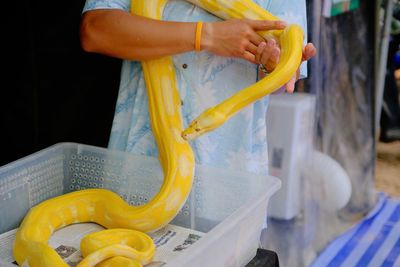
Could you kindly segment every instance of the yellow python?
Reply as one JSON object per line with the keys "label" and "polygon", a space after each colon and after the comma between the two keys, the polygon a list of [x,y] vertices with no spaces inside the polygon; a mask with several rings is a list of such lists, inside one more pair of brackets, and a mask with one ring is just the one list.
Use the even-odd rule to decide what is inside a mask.
{"label": "yellow python", "polygon": [[[109,229],[88,235],[81,241],[81,251],[84,258],[78,266],[82,267],[99,265],[114,267],[141,266],[151,261],[155,250],[152,240],[142,232],[149,232],[161,228],[174,218],[186,200],[191,190],[194,170],[194,157],[191,148],[185,139],[191,139],[216,128],[244,107],[283,86],[295,73],[301,62],[303,43],[303,31],[298,25],[291,25],[282,31],[260,32],[262,36],[271,34],[280,39],[281,51],[280,62],[274,71],[260,81],[242,90],[216,106],[207,110],[191,123],[184,132],[181,117],[181,105],[179,93],[176,84],[174,68],[171,57],[168,57],[142,62],[149,102],[149,110],[153,131],[159,150],[160,161],[164,174],[164,182],[159,192],[149,203],[136,207],[130,206],[115,193],[104,189],[88,189],[70,193],[45,201],[32,208],[25,217],[17,232],[13,250],[15,259],[19,265],[27,264],[32,267],[57,267],[68,266],[61,258],[47,243],[54,231],[70,224],[84,222],[95,222]],[[276,18],[250,0],[186,0],[224,19],[239,18],[277,20]],[[133,0],[130,8],[133,13],[155,19],[161,19],[166,0]]]}

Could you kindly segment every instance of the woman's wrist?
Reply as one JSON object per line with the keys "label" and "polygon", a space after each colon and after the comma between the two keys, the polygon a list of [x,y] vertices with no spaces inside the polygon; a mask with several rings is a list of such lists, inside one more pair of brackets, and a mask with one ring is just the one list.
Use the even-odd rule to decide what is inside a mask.
{"label": "woman's wrist", "polygon": [[212,23],[208,22],[204,22],[202,28],[200,46],[200,50],[203,50],[212,51],[212,46],[213,44],[212,39],[213,27]]}

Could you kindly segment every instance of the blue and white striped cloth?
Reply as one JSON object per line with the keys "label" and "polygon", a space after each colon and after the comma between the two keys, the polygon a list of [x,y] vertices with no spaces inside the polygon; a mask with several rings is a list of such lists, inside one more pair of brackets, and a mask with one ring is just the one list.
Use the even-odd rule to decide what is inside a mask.
{"label": "blue and white striped cloth", "polygon": [[400,199],[391,198],[383,193],[380,193],[379,201],[374,209],[359,223],[330,243],[311,265],[311,267],[390,267],[400,267]]}

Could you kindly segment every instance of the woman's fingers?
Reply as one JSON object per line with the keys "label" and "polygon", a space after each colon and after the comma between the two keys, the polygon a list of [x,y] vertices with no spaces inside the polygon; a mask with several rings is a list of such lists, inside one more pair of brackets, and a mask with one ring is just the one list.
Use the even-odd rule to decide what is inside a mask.
{"label": "woman's fingers", "polygon": [[257,48],[256,54],[255,55],[255,59],[257,63],[264,65],[265,68],[270,72],[274,70],[279,61],[280,57],[280,49],[277,43],[274,39],[269,39],[264,42],[260,43],[260,44]]}
{"label": "woman's fingers", "polygon": [[267,70],[272,71],[276,66],[279,61],[280,54],[280,50],[278,42],[272,38],[265,40],[256,32],[260,31],[275,30],[280,30],[285,28],[287,24],[283,21],[279,21],[240,19],[233,19],[224,21],[211,23],[206,23],[203,28],[202,42],[204,49],[221,56],[230,56],[243,58],[253,63],[258,64],[262,63],[266,66]]}
{"label": "woman's fingers", "polygon": [[255,56],[256,56],[258,49],[259,48],[252,43],[249,43],[247,47],[247,51],[251,53]]}
{"label": "woman's fingers", "polygon": [[267,70],[267,71],[271,72],[270,71],[274,70],[279,61],[280,57],[280,49],[278,44],[275,39],[271,38],[269,39],[261,41],[258,46],[254,45],[253,43],[249,43],[247,46],[247,51],[251,53],[255,56],[255,63],[259,64],[263,64]]}
{"label": "woman's fingers", "polygon": [[267,42],[267,46],[266,48],[262,54],[261,58],[260,63],[264,65],[268,72],[270,72],[274,70],[280,59],[280,49],[279,47],[274,39],[269,39]]}
{"label": "woman's fingers", "polygon": [[252,63],[257,64],[255,57],[256,56],[252,53],[248,51],[244,51],[242,58]]}
{"label": "woman's fingers", "polygon": [[262,20],[257,20],[245,19],[244,21],[248,23],[255,31],[259,31],[276,30],[284,29],[287,25],[287,23],[283,21]]}
{"label": "woman's fingers", "polygon": [[266,55],[262,57],[262,61],[266,61],[266,63],[264,65],[266,69],[268,72],[272,72],[276,67],[279,62],[280,58],[280,49],[279,49],[275,47],[275,48],[272,49],[268,59],[265,58],[267,57]]}
{"label": "woman's fingers", "polygon": [[[259,46],[261,42],[262,43],[266,40],[258,34],[257,31],[278,30],[284,29],[287,25],[287,23],[283,21],[278,21],[258,20],[243,20],[252,28],[253,32],[252,31],[250,35],[249,33],[249,41],[253,43],[255,46]],[[272,38],[271,36],[271,40],[275,40]]]}
{"label": "woman's fingers", "polygon": [[294,75],[293,75],[289,81],[285,84],[285,88],[288,93],[293,93],[295,87],[295,83],[297,79],[296,76],[298,75],[296,74]]}
{"label": "woman's fingers", "polygon": [[[265,40],[256,32],[260,30],[264,30],[283,29],[286,25],[286,23],[279,21],[251,20],[231,19],[233,20],[220,21],[222,22],[205,23],[203,27],[202,41],[202,47],[207,50],[217,55],[222,56],[238,57],[248,59],[249,55],[245,51],[252,53],[254,57],[250,61],[254,63],[257,52],[258,46]],[[261,59],[260,54],[257,58]]]}
{"label": "woman's fingers", "polygon": [[[257,31],[275,30],[279,30],[284,29],[287,25],[287,23],[283,21],[256,20],[255,20],[246,19],[242,20],[249,25],[252,30],[248,32],[248,36],[249,44],[247,50],[255,56],[255,63],[261,63],[265,62],[269,71],[269,69],[273,70],[275,67],[279,58],[279,52],[277,48],[273,53],[272,58],[269,57],[273,49],[277,46],[277,42],[272,38],[266,40],[257,33]],[[267,51],[262,48],[268,47]]]}
{"label": "woman's fingers", "polygon": [[[306,61],[316,55],[317,51],[315,47],[312,43],[309,43],[304,47],[303,52],[302,61]],[[285,84],[285,88],[287,92],[292,93],[293,93],[295,87],[295,83],[296,83],[300,76],[300,69],[297,69],[296,74],[291,77],[291,78],[287,84]]]}
{"label": "woman's fingers", "polygon": [[265,42],[261,42],[257,48],[255,55],[255,61],[260,64],[262,64],[261,61],[261,57],[263,52],[267,45],[268,44],[264,41]]}
{"label": "woman's fingers", "polygon": [[317,51],[315,47],[312,43],[307,43],[303,50],[303,55],[302,59],[303,61],[307,61],[308,60],[316,55]]}
{"label": "woman's fingers", "polygon": [[248,40],[256,46],[258,46],[260,43],[265,41],[263,37],[262,37],[257,33],[254,31],[253,31],[249,33]]}

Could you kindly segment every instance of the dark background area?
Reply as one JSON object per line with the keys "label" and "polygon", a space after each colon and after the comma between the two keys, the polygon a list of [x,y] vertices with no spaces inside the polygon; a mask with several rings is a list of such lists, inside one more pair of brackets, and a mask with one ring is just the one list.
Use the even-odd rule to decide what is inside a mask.
{"label": "dark background area", "polygon": [[79,26],[81,14],[85,1],[42,1],[24,0],[20,1],[9,1],[3,11],[2,36],[2,65],[1,118],[2,140],[0,166],[59,142],[75,142],[105,147],[108,143],[118,90],[121,60],[97,54],[86,53],[81,49],[79,41]]}

